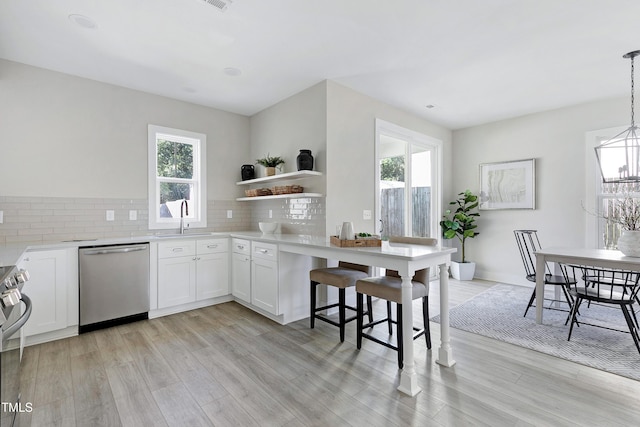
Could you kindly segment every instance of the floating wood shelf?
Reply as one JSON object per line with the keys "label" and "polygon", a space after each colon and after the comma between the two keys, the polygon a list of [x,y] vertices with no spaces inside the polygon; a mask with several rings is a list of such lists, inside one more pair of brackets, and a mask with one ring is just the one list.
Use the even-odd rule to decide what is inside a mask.
{"label": "floating wood shelf", "polygon": [[237,198],[236,201],[252,201],[272,199],[294,198],[317,197],[325,197],[319,193],[289,193],[291,194],[271,195],[263,196],[247,197]]}

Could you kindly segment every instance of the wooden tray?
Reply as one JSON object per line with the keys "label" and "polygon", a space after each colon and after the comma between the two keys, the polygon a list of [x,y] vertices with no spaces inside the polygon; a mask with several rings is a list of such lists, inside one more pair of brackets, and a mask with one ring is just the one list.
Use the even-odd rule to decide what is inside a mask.
{"label": "wooden tray", "polygon": [[330,242],[334,245],[340,247],[381,247],[381,240],[378,238],[358,238],[351,240],[342,240],[337,236],[330,236]]}

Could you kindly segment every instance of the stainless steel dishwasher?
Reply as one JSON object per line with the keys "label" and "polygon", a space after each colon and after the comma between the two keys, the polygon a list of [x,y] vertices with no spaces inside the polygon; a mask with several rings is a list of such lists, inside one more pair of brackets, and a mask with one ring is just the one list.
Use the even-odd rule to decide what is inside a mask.
{"label": "stainless steel dishwasher", "polygon": [[79,329],[80,333],[115,325],[148,318],[148,312],[150,307],[149,286],[149,244],[145,243],[120,245],[79,247],[79,292],[80,296],[79,313]]}

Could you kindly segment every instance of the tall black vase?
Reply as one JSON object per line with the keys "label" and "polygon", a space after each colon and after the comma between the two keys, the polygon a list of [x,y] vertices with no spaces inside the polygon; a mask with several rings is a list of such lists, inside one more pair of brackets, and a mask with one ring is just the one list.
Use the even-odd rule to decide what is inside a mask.
{"label": "tall black vase", "polygon": [[297,167],[298,171],[305,170],[313,170],[314,162],[314,158],[313,158],[311,150],[305,149],[301,149],[299,154],[296,159],[297,161]]}

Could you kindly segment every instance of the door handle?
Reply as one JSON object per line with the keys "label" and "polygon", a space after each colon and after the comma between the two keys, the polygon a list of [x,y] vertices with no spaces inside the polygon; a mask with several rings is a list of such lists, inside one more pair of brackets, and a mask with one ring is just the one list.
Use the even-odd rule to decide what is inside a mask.
{"label": "door handle", "polygon": [[12,335],[22,327],[26,323],[30,316],[32,311],[32,303],[29,297],[23,294],[21,296],[22,301],[25,305],[25,310],[23,314],[10,326],[3,331],[3,335],[8,337]]}

